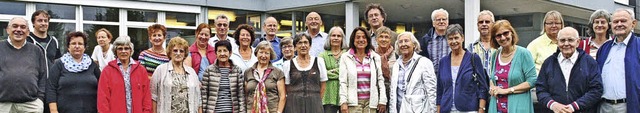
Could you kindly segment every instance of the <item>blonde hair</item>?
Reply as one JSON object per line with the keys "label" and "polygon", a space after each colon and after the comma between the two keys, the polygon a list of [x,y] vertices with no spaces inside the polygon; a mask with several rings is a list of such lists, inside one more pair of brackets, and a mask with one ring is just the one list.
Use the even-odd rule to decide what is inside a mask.
{"label": "blonde hair", "polygon": [[259,42],[255,49],[254,54],[254,55],[258,56],[258,52],[261,50],[265,50],[269,51],[270,55],[270,60],[274,60],[278,57],[277,56],[273,48],[269,42],[265,41],[260,41],[262,42]]}
{"label": "blonde hair", "polygon": [[185,58],[188,56],[188,46],[189,48],[188,42],[184,39],[180,37],[173,37],[169,42],[166,49],[167,55],[170,61],[172,59],[173,53],[172,49],[176,47],[179,47],[185,51],[183,54]]}

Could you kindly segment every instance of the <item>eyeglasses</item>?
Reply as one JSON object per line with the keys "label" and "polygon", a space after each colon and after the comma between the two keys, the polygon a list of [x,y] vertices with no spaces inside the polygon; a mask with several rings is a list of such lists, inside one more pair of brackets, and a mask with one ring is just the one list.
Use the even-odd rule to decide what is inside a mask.
{"label": "eyeglasses", "polygon": [[574,42],[576,42],[576,39],[572,38],[567,38],[569,39],[559,39],[558,42],[561,43]]}
{"label": "eyeglasses", "polygon": [[505,31],[505,32],[497,34],[495,36],[496,39],[504,37],[507,37],[511,35],[511,31]]}
{"label": "eyeglasses", "polygon": [[129,51],[132,49],[129,47],[117,47],[116,50],[119,51]]}
{"label": "eyeglasses", "polygon": [[172,52],[175,53],[185,53],[185,50],[179,49],[173,49]]}
{"label": "eyeglasses", "polygon": [[227,24],[219,23],[215,25],[218,27],[227,27],[229,25]]}
{"label": "eyeglasses", "polygon": [[543,23],[547,26],[557,25],[558,26],[562,24],[563,23],[555,22],[545,22],[547,23]]}
{"label": "eyeglasses", "polygon": [[443,22],[449,19],[446,18],[438,18],[433,21],[439,22]]}
{"label": "eyeglasses", "polygon": [[484,21],[479,21],[476,23],[481,24],[490,24],[492,22],[488,20],[482,20]]}

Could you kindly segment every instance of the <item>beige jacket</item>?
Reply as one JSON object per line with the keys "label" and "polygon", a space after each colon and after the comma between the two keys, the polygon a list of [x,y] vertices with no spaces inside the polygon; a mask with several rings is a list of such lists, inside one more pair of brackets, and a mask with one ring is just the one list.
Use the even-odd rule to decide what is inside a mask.
{"label": "beige jacket", "polygon": [[[357,62],[355,56],[349,53],[345,53],[340,57],[339,76],[340,85],[339,96],[339,104],[341,105],[346,103],[349,106],[358,106],[357,87],[357,73],[356,64]],[[377,108],[378,104],[386,105],[387,101],[386,94],[386,90],[384,84],[384,78],[382,75],[381,64],[381,60],[380,56],[373,51],[370,51],[370,57],[369,61],[364,61],[370,63],[371,72],[370,87],[370,91],[369,108]]]}

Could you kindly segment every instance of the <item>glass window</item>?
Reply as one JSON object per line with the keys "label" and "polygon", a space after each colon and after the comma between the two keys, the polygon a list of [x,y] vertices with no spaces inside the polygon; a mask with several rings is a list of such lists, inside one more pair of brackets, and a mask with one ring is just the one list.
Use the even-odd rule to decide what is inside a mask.
{"label": "glass window", "polygon": [[278,24],[280,25],[277,36],[281,37],[285,37],[292,36],[292,30],[293,32],[292,26],[295,24],[299,26],[297,28],[299,29],[303,22],[304,24],[303,18],[304,14],[303,16],[296,16],[296,22],[294,22],[291,20],[293,12],[286,12],[284,13],[280,13],[272,14],[272,16],[276,18],[278,20]]}
{"label": "glass window", "polygon": [[238,10],[233,10],[215,9],[211,9],[211,7],[209,11],[208,9],[208,20],[209,24],[212,28],[212,33],[215,33],[215,27],[214,23],[217,16],[222,14],[226,15],[229,19],[230,23],[229,28],[229,32],[227,32],[231,34],[240,24],[247,24],[253,26],[255,31],[257,32],[261,31],[261,23],[260,25],[261,19],[261,13],[257,12],[246,11]]}
{"label": "glass window", "polygon": [[130,21],[147,22],[157,22],[158,14],[158,13],[154,11],[150,11],[134,10],[128,10],[127,13],[127,20]]}
{"label": "glass window", "polygon": [[49,4],[36,4],[36,10],[47,10],[52,19],[75,19],[75,6],[67,5]]}
{"label": "glass window", "polygon": [[[335,15],[325,14],[319,13],[321,17],[323,24],[320,29],[321,32],[329,32],[330,29],[334,26],[339,26],[344,27],[345,25],[345,16]],[[301,31],[305,31],[307,30],[306,26],[306,15],[310,14],[308,13],[304,13],[303,18],[302,18],[304,22],[302,22],[299,28],[301,28]],[[303,26],[305,27],[302,27]]]}
{"label": "glass window", "polygon": [[0,41],[6,40],[8,37],[8,33],[6,31],[7,25],[8,27],[8,22],[0,22],[0,31],[1,29],[0,36]]}
{"label": "glass window", "polygon": [[197,14],[189,13],[179,13],[167,12],[166,15],[166,25],[169,26],[196,26],[196,19]]}
{"label": "glass window", "polygon": [[18,2],[14,2],[0,1],[0,14],[20,15],[25,15],[26,11],[26,7],[25,3]]}
{"label": "glass window", "polygon": [[71,32],[76,31],[75,24],[76,23],[59,23],[51,22],[50,21],[48,34],[55,37],[58,41],[59,47],[62,52],[62,53],[66,53],[67,49],[66,48],[66,35]]}
{"label": "glass window", "polygon": [[88,34],[87,47],[85,53],[90,55],[91,54],[92,54],[94,47],[97,46],[97,42],[95,33],[100,29],[104,28],[106,29],[112,34],[113,38],[111,39],[111,43],[113,43],[118,36],[119,38],[119,26],[107,25],[101,25],[89,24],[85,24],[83,25],[84,30],[83,31]]}
{"label": "glass window", "polygon": [[189,42],[189,44],[193,44],[193,43],[195,40],[195,30],[185,29],[176,29],[171,28],[167,29],[167,44],[171,38],[178,36],[182,38],[183,38]]}
{"label": "glass window", "polygon": [[118,22],[119,20],[119,10],[115,8],[94,7],[89,6],[84,6],[82,7],[83,11],[83,18],[84,20],[95,21],[99,21]]}
{"label": "glass window", "polygon": [[128,36],[130,36],[131,40],[131,41],[134,45],[134,51],[132,57],[133,59],[138,60],[138,57],[141,51],[148,49],[151,46],[149,42],[147,29],[145,28],[128,28]]}

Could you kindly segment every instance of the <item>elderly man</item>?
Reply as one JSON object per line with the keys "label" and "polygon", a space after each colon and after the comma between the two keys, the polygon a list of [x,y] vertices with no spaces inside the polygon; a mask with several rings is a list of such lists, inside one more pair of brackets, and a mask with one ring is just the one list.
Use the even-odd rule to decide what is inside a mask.
{"label": "elderly man", "polygon": [[272,63],[277,61],[283,57],[280,46],[280,40],[282,39],[276,36],[278,29],[279,31],[279,26],[278,22],[275,17],[267,17],[262,27],[263,28],[263,32],[265,32],[265,36],[264,34],[263,37],[255,39],[254,43],[253,43],[252,47],[256,47],[258,43],[262,41],[266,41],[270,42],[277,56],[277,58],[273,60],[271,60]]}
{"label": "elderly man", "polygon": [[483,68],[487,69],[490,63],[489,59],[492,54],[492,53],[496,51],[496,49],[492,48],[490,44],[492,35],[491,37],[490,29],[495,21],[495,20],[494,16],[492,12],[488,10],[484,10],[479,13],[477,21],[478,30],[480,34],[480,38],[476,41],[474,42],[467,48],[470,52],[478,54],[482,60]]}
{"label": "elderly man", "polygon": [[214,46],[218,41],[227,40],[233,43],[231,43],[233,50],[231,51],[236,52],[237,52],[238,46],[235,42],[235,39],[232,37],[228,36],[229,27],[229,23],[230,21],[226,15],[222,14],[217,16],[214,23],[216,34],[212,37],[211,38],[208,43],[212,46]]}
{"label": "elderly man", "polygon": [[309,34],[312,38],[312,42],[314,42],[311,46],[310,55],[315,57],[319,54],[324,51],[324,45],[325,41],[327,38],[328,34],[320,31],[321,26],[323,26],[323,23],[320,15],[319,14],[315,12],[312,12],[307,15],[305,23],[307,27],[307,31],[305,33]]}
{"label": "elderly man", "polygon": [[577,30],[571,27],[567,27],[559,31],[557,39],[558,41],[558,50],[544,61],[539,75],[536,84],[538,98],[540,103],[545,105],[547,109],[542,109],[542,111],[535,111],[542,113],[560,113],[565,112],[570,113],[574,112],[589,113],[596,113],[598,104],[601,99],[602,91],[602,83],[600,73],[596,61],[582,50],[577,49],[580,39]]}
{"label": "elderly man", "polygon": [[614,13],[611,19],[612,20],[611,25],[615,39],[605,42],[598,51],[596,56],[598,56],[596,60],[602,71],[601,73],[604,91],[602,96],[603,102],[600,107],[600,113],[640,113],[640,93],[638,88],[640,87],[640,73],[638,70],[640,67],[640,44],[640,40],[631,32],[637,23],[633,11],[625,9],[617,9]]}
{"label": "elderly man", "polygon": [[5,31],[9,34],[8,40],[0,42],[0,69],[0,113],[21,113],[25,112],[34,113],[42,113],[44,109],[44,103],[42,102],[44,95],[44,91],[46,80],[46,66],[43,52],[41,51],[39,47],[31,43],[27,43],[26,40],[28,37],[29,29],[27,20],[21,17],[16,17],[11,19]]}
{"label": "elderly man", "polygon": [[[386,20],[386,14],[384,9],[380,4],[374,3],[370,3],[372,4],[367,5],[364,17],[367,21],[367,22],[370,27],[369,31],[371,35],[371,39],[373,47],[373,48],[377,48],[377,42],[375,38],[377,37],[377,34],[375,34],[375,31],[379,28],[383,27]],[[392,44],[395,43],[394,41]]]}
{"label": "elderly man", "polygon": [[441,8],[433,11],[431,16],[432,22],[434,29],[432,29],[420,39],[419,39],[422,51],[419,54],[432,60],[434,64],[436,75],[438,72],[439,60],[443,57],[449,54],[451,50],[448,45],[447,40],[446,42],[445,32],[449,24],[449,13]]}

